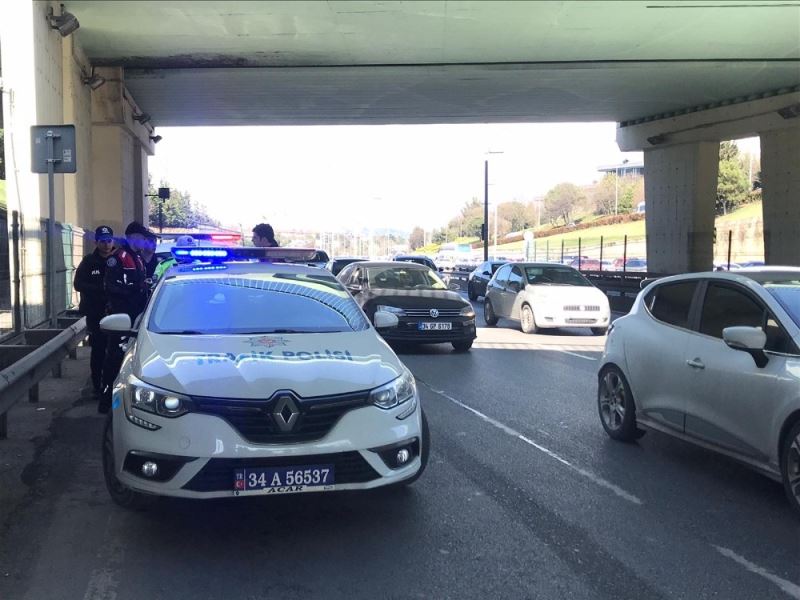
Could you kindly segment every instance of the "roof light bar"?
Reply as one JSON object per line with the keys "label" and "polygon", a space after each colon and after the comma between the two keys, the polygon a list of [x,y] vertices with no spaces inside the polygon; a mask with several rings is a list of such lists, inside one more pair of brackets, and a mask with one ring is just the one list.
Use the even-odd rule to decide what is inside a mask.
{"label": "roof light bar", "polygon": [[279,248],[242,247],[199,246],[197,247],[174,247],[170,250],[176,259],[192,259],[204,262],[227,262],[257,260],[273,262],[285,262],[290,263],[294,262],[305,263],[313,260],[316,252],[314,249],[300,248]]}

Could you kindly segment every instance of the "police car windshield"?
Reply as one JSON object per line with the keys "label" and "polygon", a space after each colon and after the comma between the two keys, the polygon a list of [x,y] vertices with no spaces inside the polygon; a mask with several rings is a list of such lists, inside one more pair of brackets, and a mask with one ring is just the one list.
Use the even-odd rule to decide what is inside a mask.
{"label": "police car windshield", "polygon": [[303,281],[295,279],[288,281],[276,274],[259,277],[180,278],[166,281],[153,301],[154,305],[146,327],[153,333],[184,335],[211,334],[311,333],[353,332],[368,329],[369,325],[353,299],[343,288],[338,290],[311,280]]}

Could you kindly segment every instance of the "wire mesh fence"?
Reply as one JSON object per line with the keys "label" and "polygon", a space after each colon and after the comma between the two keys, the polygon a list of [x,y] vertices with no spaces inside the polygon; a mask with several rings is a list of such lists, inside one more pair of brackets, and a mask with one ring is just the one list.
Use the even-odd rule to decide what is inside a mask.
{"label": "wire mesh fence", "polygon": [[29,224],[16,212],[12,212],[10,224],[8,212],[0,212],[0,338],[25,329],[38,327],[47,321],[52,311],[58,314],[65,310],[77,307],[79,299],[73,287],[75,271],[85,252],[85,237],[83,229],[66,224],[56,223],[56,248],[54,263],[55,307],[49,307],[48,282],[47,274],[50,268],[50,261],[47,250],[47,219],[37,219]]}

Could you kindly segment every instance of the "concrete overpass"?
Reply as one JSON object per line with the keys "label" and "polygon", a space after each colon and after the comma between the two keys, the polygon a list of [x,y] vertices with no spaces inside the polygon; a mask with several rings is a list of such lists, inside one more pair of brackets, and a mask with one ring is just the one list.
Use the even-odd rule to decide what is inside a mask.
{"label": "concrete overpass", "polygon": [[[445,2],[120,2],[66,1],[64,8],[78,19],[81,28],[65,38],[49,26],[48,10],[59,16],[62,8],[55,2],[12,0],[3,4],[0,34],[10,207],[19,206],[29,220],[47,214],[43,178],[29,174],[28,126],[37,123],[75,123],[78,131],[79,174],[64,177],[56,218],[88,228],[103,220],[117,224],[146,215],[147,156],[156,150],[151,139],[156,125],[233,125],[535,122],[616,120],[622,150],[645,150],[649,261],[653,270],[669,272],[710,268],[719,140],[761,135],[766,257],[770,263],[800,264],[800,78],[800,3],[783,1],[727,2]],[[105,78],[105,84],[92,90],[92,74]]]}

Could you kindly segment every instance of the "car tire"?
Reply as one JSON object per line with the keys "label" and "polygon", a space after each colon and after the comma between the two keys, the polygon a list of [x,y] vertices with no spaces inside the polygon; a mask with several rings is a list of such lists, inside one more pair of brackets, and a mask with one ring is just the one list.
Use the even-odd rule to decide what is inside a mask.
{"label": "car tire", "polygon": [[103,435],[102,456],[103,470],[106,487],[113,501],[118,505],[128,509],[137,510],[145,509],[154,503],[157,497],[134,491],[120,482],[115,473],[115,466],[113,432],[113,414],[107,418]]}
{"label": "car tire", "polygon": [[598,379],[598,410],[602,426],[611,439],[627,442],[633,441],[644,435],[644,431],[637,428],[635,402],[629,385],[623,373],[618,367],[612,365],[604,368],[601,372]]}
{"label": "car tire", "polygon": [[594,336],[601,336],[606,335],[608,328],[606,327],[593,327],[592,326],[591,331]]}
{"label": "car tire", "polygon": [[495,313],[492,305],[491,301],[487,298],[484,303],[484,320],[488,326],[494,326],[498,323],[498,318]]}
{"label": "car tire", "polygon": [[782,443],[781,454],[781,474],[785,490],[790,503],[795,510],[800,514],[800,419],[793,424]]}
{"label": "car tire", "polygon": [[474,290],[472,283],[470,283],[472,282],[468,283],[468,287],[467,294],[470,301],[476,301],[478,297]]}
{"label": "car tire", "polygon": [[536,325],[534,315],[532,309],[529,304],[524,304],[521,309],[520,318],[522,331],[527,334],[534,334],[538,333],[539,329]]}
{"label": "car tire", "polygon": [[428,463],[430,451],[430,433],[427,418],[423,410],[421,413],[422,428],[421,439],[421,463],[420,468],[415,475],[396,484],[399,487],[406,487],[412,484],[419,479],[425,470]]}
{"label": "car tire", "polygon": [[466,352],[470,350],[475,340],[471,339],[467,341],[452,342],[452,345],[455,351],[461,353]]}

